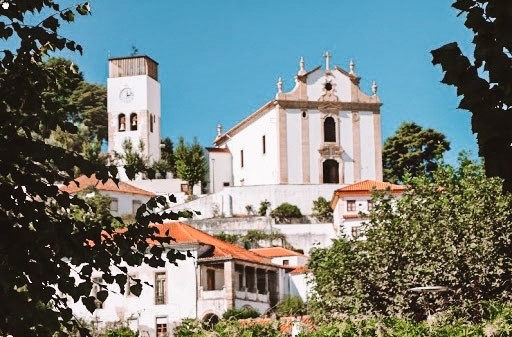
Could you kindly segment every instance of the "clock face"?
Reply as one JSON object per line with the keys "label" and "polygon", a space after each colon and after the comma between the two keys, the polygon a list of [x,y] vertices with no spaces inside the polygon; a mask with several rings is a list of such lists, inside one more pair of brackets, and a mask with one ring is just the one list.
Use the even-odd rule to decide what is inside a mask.
{"label": "clock face", "polygon": [[127,103],[132,101],[134,96],[133,90],[130,88],[126,87],[120,91],[120,100]]}

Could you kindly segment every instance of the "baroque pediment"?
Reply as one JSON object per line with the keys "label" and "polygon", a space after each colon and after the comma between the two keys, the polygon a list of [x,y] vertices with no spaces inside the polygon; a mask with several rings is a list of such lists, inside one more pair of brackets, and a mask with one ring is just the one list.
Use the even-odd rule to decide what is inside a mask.
{"label": "baroque pediment", "polygon": [[344,152],[343,148],[340,146],[336,144],[324,144],[320,150],[319,148],[319,152],[322,157],[330,158],[337,157],[341,157]]}

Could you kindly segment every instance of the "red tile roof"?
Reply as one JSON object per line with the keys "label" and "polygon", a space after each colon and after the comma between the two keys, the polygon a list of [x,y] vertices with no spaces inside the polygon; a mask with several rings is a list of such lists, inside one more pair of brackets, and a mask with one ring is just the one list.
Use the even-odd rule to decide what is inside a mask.
{"label": "red tile roof", "polygon": [[[302,316],[298,317],[281,317],[279,320],[279,329],[282,334],[289,335],[291,334],[293,322],[296,320],[300,321],[303,332],[310,332],[314,330],[314,325],[311,319],[307,316]],[[266,326],[272,324],[275,320],[271,318],[265,317],[259,317],[257,318],[241,319],[239,321],[242,326],[252,327],[253,326]]]}
{"label": "red tile roof", "polygon": [[272,264],[270,260],[255,253],[230,243],[225,242],[187,224],[176,222],[170,222],[156,225],[162,235],[166,235],[166,233],[172,237],[176,243],[197,243],[210,245],[214,247],[213,256],[215,258],[230,258],[261,264],[270,265]]}
{"label": "red tile roof", "polygon": [[306,272],[309,271],[308,266],[306,265],[302,265],[304,266],[299,266],[294,269],[289,273],[293,275],[296,274],[301,274]]}
{"label": "red tile roof", "polygon": [[206,148],[207,152],[219,152],[230,153],[229,149],[228,148],[212,147],[208,147]]}
{"label": "red tile roof", "polygon": [[358,182],[354,184],[346,186],[335,191],[339,193],[348,192],[370,192],[374,189],[379,190],[385,190],[389,188],[392,192],[400,192],[405,190],[406,186],[402,185],[392,184],[388,182],[384,182],[371,180],[363,180],[365,181]]}
{"label": "red tile roof", "polygon": [[269,247],[265,248],[257,248],[251,249],[251,251],[261,256],[262,256],[269,258],[279,257],[292,256],[304,256],[304,255],[294,251],[287,249],[283,247]]}
{"label": "red tile roof", "polygon": [[155,195],[154,193],[141,189],[124,182],[119,182],[117,186],[113,180],[109,180],[104,184],[93,175],[90,178],[84,175],[77,178],[72,182],[69,185],[61,187],[61,190],[70,193],[76,193],[90,186],[94,186],[100,191],[108,191],[126,193],[143,195],[150,196],[150,197]]}
{"label": "red tile roof", "polygon": [[349,196],[371,195],[373,189],[383,191],[389,189],[391,193],[396,194],[400,194],[406,190],[407,186],[402,185],[392,184],[388,182],[384,182],[372,180],[364,180],[341,188],[335,191],[331,200],[331,208],[334,209],[340,197]]}

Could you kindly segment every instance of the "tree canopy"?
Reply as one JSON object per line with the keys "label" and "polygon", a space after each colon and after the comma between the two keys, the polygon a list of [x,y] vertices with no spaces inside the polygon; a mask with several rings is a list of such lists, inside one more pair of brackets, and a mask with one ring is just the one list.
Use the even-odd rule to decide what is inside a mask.
{"label": "tree canopy", "polygon": [[450,149],[450,145],[443,134],[431,128],[425,129],[413,122],[403,122],[395,133],[395,134],[386,139],[383,148],[383,156],[384,180],[393,183],[402,182],[406,174],[410,174],[414,176],[425,174],[430,175],[438,166],[445,152]]}
{"label": "tree canopy", "polygon": [[183,137],[179,137],[177,146],[174,151],[174,164],[175,162],[177,176],[187,182],[189,186],[188,193],[192,195],[194,186],[201,181],[206,182],[207,178],[208,167],[202,146],[201,146],[195,138],[192,144],[187,144]]}
{"label": "tree canopy", "polygon": [[512,3],[508,0],[457,0],[451,5],[466,17],[464,25],[474,33],[474,51],[471,59],[464,55],[456,42],[449,43],[432,51],[434,65],[440,64],[445,74],[441,82],[457,87],[457,95],[462,97],[458,107],[470,111],[472,115],[472,130],[477,136],[480,155],[484,157],[486,173],[490,176],[501,176],[504,180],[504,188],[512,192],[512,167],[510,163],[512,156],[512,32],[511,24],[512,20]]}
{"label": "tree canopy", "polygon": [[[118,169],[90,161],[79,153],[63,147],[53,145],[47,139],[53,132],[60,130],[73,134],[78,128],[69,117],[68,100],[54,94],[79,78],[70,66],[45,62],[56,51],[64,49],[81,52],[83,47],[61,35],[59,29],[61,24],[74,21],[77,16],[90,14],[89,3],[79,3],[63,9],[57,0],[13,1],[8,8],[0,7],[0,39],[10,41],[0,52],[0,159],[0,281],[0,335],[31,336],[49,336],[59,330],[63,336],[78,324],[67,301],[80,301],[92,312],[95,308],[95,298],[90,296],[92,287],[91,274],[94,269],[101,272],[106,283],[119,285],[120,292],[124,291],[127,278],[126,269],[121,264],[130,266],[146,263],[152,266],[162,266],[165,262],[161,245],[148,246],[147,238],[162,242],[170,240],[155,236],[155,228],[148,226],[150,222],[158,222],[166,218],[177,218],[177,213],[155,215],[150,211],[164,201],[157,197],[137,211],[137,221],[129,226],[126,232],[108,235],[112,230],[112,223],[103,217],[83,216],[71,216],[71,209],[80,209],[85,213],[94,211],[94,205],[89,205],[87,198],[62,192],[57,185],[71,183],[77,170],[87,175],[95,174],[97,178],[105,182],[109,178],[115,179]],[[130,289],[133,294],[140,294],[142,284],[137,280]],[[103,301],[109,294],[103,288],[97,295]],[[168,258],[171,262],[184,257],[173,253]],[[145,255],[148,248],[154,255]],[[68,89],[64,97],[71,95]]]}
{"label": "tree canopy", "polygon": [[[409,187],[400,199],[395,199],[386,193],[376,196],[375,205],[366,228],[366,240],[349,240],[342,238],[334,241],[331,248],[317,249],[312,252],[309,266],[314,275],[315,292],[310,306],[318,313],[333,312],[333,318],[337,313],[359,314],[396,315],[424,318],[427,308],[432,312],[449,308],[458,315],[470,318],[479,318],[482,313],[482,305],[487,301],[494,300],[509,301],[512,297],[510,281],[512,274],[512,211],[509,207],[512,197],[501,193],[501,179],[486,177],[482,167],[462,157],[459,169],[443,165],[433,175],[432,180],[424,176],[415,177],[407,181]],[[412,292],[411,287],[444,286],[448,291],[436,294]]]}

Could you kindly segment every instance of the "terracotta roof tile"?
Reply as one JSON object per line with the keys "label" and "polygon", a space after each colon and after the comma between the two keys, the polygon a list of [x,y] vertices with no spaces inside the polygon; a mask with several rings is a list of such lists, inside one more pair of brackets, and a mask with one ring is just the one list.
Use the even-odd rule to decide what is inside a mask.
{"label": "terracotta roof tile", "polygon": [[393,184],[386,182],[377,181],[371,180],[363,180],[365,181],[358,182],[354,184],[346,186],[336,190],[337,193],[350,192],[370,192],[374,189],[379,190],[385,190],[389,188],[392,192],[398,192],[405,191],[406,186],[402,185]]}
{"label": "terracotta roof tile", "polygon": [[94,186],[100,191],[108,191],[126,193],[143,195],[150,196],[150,197],[155,195],[154,193],[141,189],[124,182],[120,182],[117,186],[113,180],[109,180],[104,184],[93,175],[90,178],[84,175],[77,178],[72,182],[69,185],[59,188],[63,191],[70,193],[76,193],[90,186]]}
{"label": "terracotta roof tile", "polygon": [[283,247],[269,247],[265,248],[259,248],[251,249],[251,251],[261,256],[263,256],[269,258],[279,257],[292,256],[304,256],[304,255],[294,251],[287,249]]}
{"label": "terracotta roof tile", "polygon": [[301,274],[306,272],[309,271],[308,266],[306,265],[302,265],[304,266],[299,266],[294,269],[289,273],[291,274]]}
{"label": "terracotta roof tile", "polygon": [[219,152],[230,153],[229,149],[228,148],[212,147],[208,147],[206,148],[207,152]]}
{"label": "terracotta roof tile", "polygon": [[231,258],[256,263],[270,265],[272,264],[270,260],[255,253],[230,243],[225,242],[187,224],[176,222],[170,222],[156,225],[159,229],[161,235],[166,235],[167,232],[173,238],[176,243],[199,243],[214,246],[213,257],[222,258]]}

